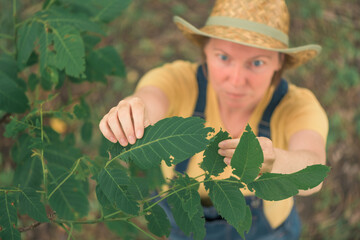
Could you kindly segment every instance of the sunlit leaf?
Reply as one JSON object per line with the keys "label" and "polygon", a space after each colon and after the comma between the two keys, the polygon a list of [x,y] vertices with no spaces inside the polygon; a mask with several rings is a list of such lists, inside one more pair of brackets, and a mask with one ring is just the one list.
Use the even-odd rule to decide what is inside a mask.
{"label": "sunlit leaf", "polygon": [[235,150],[234,154],[231,161],[231,167],[234,168],[233,173],[239,177],[242,182],[246,184],[253,181],[258,175],[260,171],[261,164],[263,163],[263,155],[261,147],[255,135],[252,131],[249,125],[247,125],[246,130],[241,137],[240,141],[238,145]]}
{"label": "sunlit leaf", "polygon": [[294,173],[290,174],[265,173],[259,178],[253,182],[248,184],[248,188],[251,190],[255,190],[255,195],[265,200],[280,200],[288,198],[297,194],[299,189],[303,190],[307,190],[315,187],[321,183],[327,175],[330,169],[330,168],[324,165],[319,164],[315,165],[309,166],[304,169]]}

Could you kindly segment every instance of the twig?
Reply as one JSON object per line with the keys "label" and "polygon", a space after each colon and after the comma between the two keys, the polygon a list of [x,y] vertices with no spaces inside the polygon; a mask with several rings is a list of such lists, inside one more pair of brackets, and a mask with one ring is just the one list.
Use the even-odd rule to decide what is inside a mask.
{"label": "twig", "polygon": [[20,232],[24,232],[35,229],[37,227],[41,224],[43,223],[39,222],[35,221],[37,222],[35,222],[29,226],[23,227],[19,227],[18,230]]}

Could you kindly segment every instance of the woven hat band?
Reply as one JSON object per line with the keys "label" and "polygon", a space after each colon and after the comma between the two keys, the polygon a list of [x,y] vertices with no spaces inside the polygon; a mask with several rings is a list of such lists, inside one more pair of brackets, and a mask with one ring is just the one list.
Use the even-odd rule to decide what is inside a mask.
{"label": "woven hat band", "polygon": [[221,26],[240,28],[246,30],[251,31],[265,35],[266,35],[275,39],[283,43],[287,46],[289,41],[287,34],[277,29],[264,24],[259,23],[242,19],[228,17],[220,16],[210,16],[206,22],[206,26],[216,26],[214,25]]}

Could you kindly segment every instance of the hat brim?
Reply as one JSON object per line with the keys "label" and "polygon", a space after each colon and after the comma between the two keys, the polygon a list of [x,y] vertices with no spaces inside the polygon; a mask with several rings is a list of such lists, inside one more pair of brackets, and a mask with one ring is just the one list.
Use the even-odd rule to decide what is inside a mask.
{"label": "hat brim", "polygon": [[[174,21],[177,26],[182,32],[184,36],[197,45],[201,46],[205,38],[215,38],[223,40],[229,41],[247,46],[253,47],[261,49],[280,52],[288,55],[287,59],[285,63],[285,68],[293,68],[303,64],[316,57],[321,51],[321,46],[316,44],[312,44],[296,47],[290,48],[286,46],[281,45],[272,43],[273,44],[265,44],[264,42],[254,41],[252,39],[261,40],[268,40],[267,42],[271,41],[270,37],[254,32],[238,29],[231,29],[228,27],[224,27],[216,26],[211,29],[206,27],[206,26],[200,29],[197,28],[185,20],[175,15]],[[226,33],[232,32],[237,31],[237,37],[226,37]],[[213,31],[216,29],[218,31]]]}

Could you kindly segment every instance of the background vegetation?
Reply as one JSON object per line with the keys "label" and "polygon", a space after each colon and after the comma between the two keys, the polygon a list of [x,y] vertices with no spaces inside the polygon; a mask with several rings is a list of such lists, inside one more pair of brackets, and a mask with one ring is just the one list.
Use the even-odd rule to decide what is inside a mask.
{"label": "background vegetation", "polygon": [[[302,239],[360,239],[360,163],[359,159],[360,131],[360,49],[360,2],[356,0],[343,1],[337,0],[321,0],[317,1],[305,0],[288,0],[291,17],[291,45],[295,46],[307,43],[317,43],[323,46],[323,51],[319,58],[297,69],[286,73],[286,78],[300,86],[312,89],[329,115],[330,129],[327,148],[327,160],[332,169],[330,175],[326,180],[322,191],[314,196],[297,198],[297,203],[304,225]],[[78,129],[82,127],[76,120],[53,120],[52,126],[62,134],[73,132],[76,144],[82,148],[88,155],[97,154],[97,149],[102,141],[96,124],[107,111],[123,97],[131,93],[140,77],[148,70],[163,63],[177,59],[199,60],[196,48],[184,38],[172,22],[172,15],[179,15],[189,20],[197,26],[202,26],[214,0],[134,0],[122,16],[111,23],[107,38],[103,39],[99,46],[113,46],[123,58],[126,66],[126,77],[110,77],[106,84],[98,83],[94,86],[86,83],[81,85],[67,84],[62,88],[59,99],[53,104],[62,105],[69,101],[69,90],[74,96],[89,92],[88,103],[91,107],[90,119],[93,124],[93,136],[90,141],[84,142]],[[0,184],[5,185],[13,179],[15,165],[10,159],[10,149],[13,144],[12,140],[3,137],[5,126],[9,121],[9,116],[0,113]],[[66,239],[63,229],[55,229],[49,225],[43,224],[35,230],[26,233],[26,239]],[[76,239],[116,239],[115,235],[101,225],[87,226],[76,235]],[[12,34],[12,1],[0,0],[0,34]],[[41,8],[40,1],[32,0],[21,0],[17,5],[22,18],[28,16]],[[13,51],[14,47],[6,39],[0,38],[1,52]],[[94,214],[98,211],[95,206],[91,206]]]}

